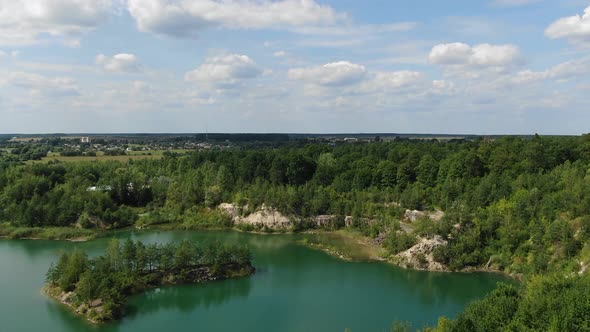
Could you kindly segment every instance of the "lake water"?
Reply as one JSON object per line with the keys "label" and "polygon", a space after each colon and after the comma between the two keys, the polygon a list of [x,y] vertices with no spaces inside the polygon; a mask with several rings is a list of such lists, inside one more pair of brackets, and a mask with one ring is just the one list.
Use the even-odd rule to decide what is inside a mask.
{"label": "lake water", "polygon": [[247,244],[253,251],[257,273],[249,278],[221,281],[200,285],[192,285],[155,289],[131,298],[128,304],[128,315],[119,322],[98,326],[92,325],[72,314],[64,307],[40,293],[46,271],[61,251],[79,247],[94,255],[102,254],[110,238],[105,238],[83,243],[20,240],[0,240],[0,330],[9,332],[32,331],[142,331],[274,331],[299,332],[303,331],[342,332],[348,327],[354,332],[388,331],[395,320],[410,321],[417,327],[435,324],[439,315],[453,317],[471,301],[483,296],[494,288],[496,283],[507,280],[499,275],[479,273],[436,273],[404,270],[384,263],[370,262],[346,262],[298,243],[305,235],[262,235],[233,232],[167,232],[123,232],[113,235],[120,238],[130,237],[146,242],[164,242],[191,239],[197,241],[218,241]]}

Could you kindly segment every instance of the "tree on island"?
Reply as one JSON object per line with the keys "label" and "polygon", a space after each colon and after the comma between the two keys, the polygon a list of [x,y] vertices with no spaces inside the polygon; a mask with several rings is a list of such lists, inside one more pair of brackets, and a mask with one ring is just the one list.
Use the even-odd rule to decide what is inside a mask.
{"label": "tree on island", "polygon": [[120,318],[126,297],[152,287],[165,284],[197,283],[220,279],[224,279],[249,275],[254,272],[251,262],[252,257],[249,249],[245,247],[224,245],[217,243],[202,245],[186,240],[176,244],[146,244],[128,239],[122,243],[117,239],[113,239],[109,244],[104,255],[91,259],[82,251],[76,249],[70,253],[63,252],[55,265],[51,265],[46,275],[46,291],[92,321],[103,321]]}

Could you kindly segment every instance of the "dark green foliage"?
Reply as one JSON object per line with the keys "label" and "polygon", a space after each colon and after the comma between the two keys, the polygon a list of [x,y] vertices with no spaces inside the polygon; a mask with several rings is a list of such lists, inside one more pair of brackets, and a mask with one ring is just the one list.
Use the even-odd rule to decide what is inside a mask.
{"label": "dark green foliage", "polygon": [[47,282],[58,285],[59,287],[65,291],[72,291],[76,286],[82,275],[90,266],[90,262],[87,257],[86,254],[78,250],[74,250],[71,254],[64,252],[60,257],[58,263],[54,266],[52,265],[46,275]]}
{"label": "dark green foliage", "polygon": [[499,284],[498,288],[483,299],[472,303],[453,321],[444,320],[444,326],[440,323],[437,331],[474,331],[478,332],[497,331],[590,331],[590,276],[574,276],[564,277],[560,274],[543,277],[534,277],[523,290],[510,285]]}
{"label": "dark green foliage", "polygon": [[386,239],[384,244],[391,252],[395,254],[403,251],[413,246],[417,241],[416,237],[405,233],[400,231],[391,231]]}
{"label": "dark green foliage", "polygon": [[46,280],[49,285],[58,287],[66,292],[73,291],[76,295],[76,301],[82,304],[98,299],[110,306],[109,314],[102,319],[116,318],[120,313],[125,297],[153,285],[157,285],[164,282],[173,283],[198,281],[198,270],[204,268],[211,269],[212,276],[231,277],[233,273],[239,273],[243,269],[251,269],[251,254],[248,248],[237,246],[228,246],[217,243],[198,245],[190,241],[184,241],[179,244],[145,244],[128,239],[121,244],[118,239],[113,239],[109,244],[104,255],[90,259],[81,251],[75,250],[71,253],[63,252],[56,264],[51,266],[46,275]]}
{"label": "dark green foliage", "polygon": [[512,319],[518,308],[520,297],[517,289],[513,286],[504,284],[499,284],[498,288],[483,299],[473,303],[467,307],[465,311],[459,315],[454,324],[453,331],[471,331],[475,332],[492,331],[502,331]]}
{"label": "dark green foliage", "polygon": [[[535,137],[529,138],[505,137],[491,140],[478,139],[445,141],[402,140],[356,144],[340,144],[302,143],[263,148],[198,151],[185,155],[169,153],[162,159],[121,162],[56,163],[0,167],[0,221],[23,227],[76,226],[87,228],[118,228],[137,223],[142,224],[179,223],[185,228],[221,228],[234,226],[231,218],[215,210],[219,203],[226,202],[248,207],[243,213],[253,212],[264,204],[299,220],[292,228],[297,231],[318,227],[336,229],[344,226],[345,217],[350,216],[351,226],[372,237],[389,233],[403,217],[405,209],[442,210],[447,214],[443,220],[435,223],[417,222],[411,235],[391,235],[387,245],[394,252],[411,245],[414,235],[429,236],[440,235],[450,244],[437,250],[435,258],[455,269],[487,265],[519,273],[535,273],[557,270],[573,263],[589,238],[590,182],[587,171],[590,167],[588,137]],[[312,218],[318,215],[332,215],[336,221],[319,227]],[[0,157],[14,156],[14,150]]]}
{"label": "dark green foliage", "polygon": [[[253,212],[264,204],[298,219],[293,228],[296,232],[315,227],[336,229],[347,225],[370,237],[380,237],[392,254],[414,245],[417,236],[429,237],[440,235],[449,245],[436,247],[434,259],[454,269],[489,267],[527,276],[560,272],[561,277],[535,278],[521,290],[502,285],[488,297],[472,305],[454,321],[442,320],[438,330],[477,331],[588,331],[589,278],[576,276],[582,261],[587,265],[590,253],[590,136],[572,137],[511,137],[450,141],[397,139],[392,142],[379,142],[329,145],[321,143],[259,144],[257,148],[198,151],[184,155],[169,152],[160,160],[89,163],[56,163],[24,165],[23,161],[43,157],[49,147],[59,145],[59,141],[46,143],[16,143],[0,155],[0,222],[5,223],[0,229],[11,229],[9,236],[34,237],[33,231],[51,226],[77,226],[85,228],[115,228],[133,224],[177,223],[186,228],[216,228],[233,226],[232,219],[215,209],[221,201],[248,207],[242,213]],[[153,280],[148,277],[166,271],[183,271],[193,264],[210,264],[211,268],[218,269],[228,262],[250,261],[250,252],[216,246],[194,247],[185,243],[172,247],[126,242],[109,248],[107,256],[89,260],[79,251],[64,255],[48,272],[47,280],[68,289],[79,287],[79,295],[85,298],[103,296],[109,298],[108,305],[115,309],[121,298],[114,289],[126,294]],[[406,209],[435,210],[445,210],[445,217],[436,223],[426,218],[413,221],[409,235],[398,226]],[[319,215],[335,216],[333,224],[319,226],[312,220]],[[271,140],[283,142],[285,137],[279,135]]]}

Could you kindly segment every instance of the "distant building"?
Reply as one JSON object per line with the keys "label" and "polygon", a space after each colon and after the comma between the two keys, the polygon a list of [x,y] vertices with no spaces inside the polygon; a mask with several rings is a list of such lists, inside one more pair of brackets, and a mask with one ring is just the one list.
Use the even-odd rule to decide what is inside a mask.
{"label": "distant building", "polygon": [[81,143],[90,143],[90,138],[88,137],[81,137]]}

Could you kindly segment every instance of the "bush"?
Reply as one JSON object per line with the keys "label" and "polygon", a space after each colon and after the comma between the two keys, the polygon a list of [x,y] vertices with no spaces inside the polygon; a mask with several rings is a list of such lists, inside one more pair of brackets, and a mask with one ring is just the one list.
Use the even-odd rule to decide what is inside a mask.
{"label": "bush", "polygon": [[401,231],[395,231],[391,230],[385,240],[384,245],[394,254],[404,251],[416,244],[417,238],[414,236]]}

